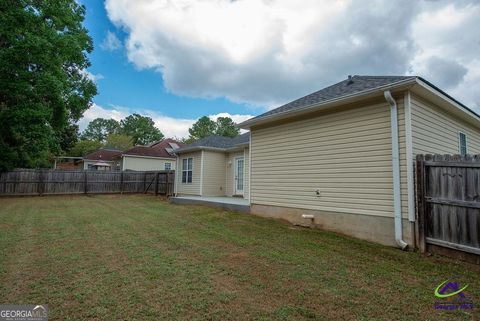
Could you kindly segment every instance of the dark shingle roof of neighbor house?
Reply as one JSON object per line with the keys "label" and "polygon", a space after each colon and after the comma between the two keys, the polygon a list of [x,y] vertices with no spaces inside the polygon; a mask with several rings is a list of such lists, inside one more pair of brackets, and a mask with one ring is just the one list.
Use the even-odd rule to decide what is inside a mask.
{"label": "dark shingle roof of neighbor house", "polygon": [[250,137],[250,133],[248,132],[237,136],[233,138],[228,137],[216,136],[210,136],[203,138],[183,147],[178,150],[179,151],[189,150],[199,148],[199,149],[204,148],[227,149],[233,148],[240,145],[244,145],[249,143]]}
{"label": "dark shingle roof of neighbor house", "polygon": [[88,154],[83,158],[89,160],[94,160],[111,161],[121,154],[121,150],[111,149],[100,149],[98,150]]}
{"label": "dark shingle roof of neighbor house", "polygon": [[310,105],[317,104],[330,100],[339,98],[364,91],[392,84],[397,82],[416,78],[416,76],[360,76],[356,75],[348,78],[347,79],[335,84],[293,101],[274,109],[253,118],[251,119],[256,119],[280,113],[302,108]]}
{"label": "dark shingle roof of neighbor house", "polygon": [[142,156],[151,157],[171,158],[175,158],[174,152],[177,146],[181,148],[184,144],[169,138],[168,138],[152,144],[148,146],[136,146],[122,153],[124,155]]}

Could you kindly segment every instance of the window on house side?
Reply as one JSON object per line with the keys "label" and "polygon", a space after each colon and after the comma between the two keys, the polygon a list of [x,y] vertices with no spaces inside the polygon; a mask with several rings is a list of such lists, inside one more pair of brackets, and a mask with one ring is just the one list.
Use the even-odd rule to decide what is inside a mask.
{"label": "window on house side", "polygon": [[461,155],[465,155],[468,153],[467,146],[467,137],[465,133],[461,132],[459,132],[459,151]]}
{"label": "window on house side", "polygon": [[193,171],[193,158],[184,158],[186,159],[182,159],[182,183],[192,183]]}
{"label": "window on house side", "polygon": [[170,169],[171,171],[171,163],[165,163],[164,168],[164,169],[169,171]]}

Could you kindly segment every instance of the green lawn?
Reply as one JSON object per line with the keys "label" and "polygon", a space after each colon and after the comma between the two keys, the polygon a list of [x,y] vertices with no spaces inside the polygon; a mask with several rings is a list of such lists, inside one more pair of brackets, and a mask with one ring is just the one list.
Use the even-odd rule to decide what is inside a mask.
{"label": "green lawn", "polygon": [[476,320],[480,315],[478,308],[472,312],[438,312],[433,309],[435,287],[449,277],[456,276],[470,284],[465,294],[480,306],[480,266],[437,256],[428,257],[316,230],[299,228],[277,221],[204,207],[172,205],[153,196],[74,196],[64,197],[0,198],[0,303],[49,304],[50,320],[340,320]]}

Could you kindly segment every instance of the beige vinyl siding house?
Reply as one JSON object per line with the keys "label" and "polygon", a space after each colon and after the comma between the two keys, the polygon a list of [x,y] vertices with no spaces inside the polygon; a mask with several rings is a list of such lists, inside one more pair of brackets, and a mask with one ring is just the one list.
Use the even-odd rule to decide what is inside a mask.
{"label": "beige vinyl siding house", "polygon": [[480,117],[428,82],[418,77],[392,77],[356,76],[240,124],[240,128],[249,129],[251,133],[250,150],[251,168],[250,201],[251,213],[262,216],[286,219],[293,223],[318,227],[389,245],[414,246],[416,217],[415,210],[414,159],[420,153],[460,154],[459,132],[466,134],[467,153],[480,153]]}
{"label": "beige vinyl siding house", "polygon": [[[177,190],[176,192],[181,195],[201,195],[201,175],[200,177],[202,162],[202,151],[195,152],[182,154],[177,157],[176,178],[176,183],[175,185]],[[188,159],[192,159],[192,182],[182,182],[182,172],[188,170],[183,168],[183,161]]]}
{"label": "beige vinyl siding house", "polygon": [[[178,151],[179,160],[194,150],[200,164],[199,185],[192,193],[201,196],[244,197],[250,204],[250,213],[261,216],[284,219],[295,224],[321,228],[388,245],[396,245],[404,249],[409,246],[415,246],[416,232],[415,187],[415,158],[417,154],[434,153],[449,154],[480,153],[480,117],[475,113],[424,79],[413,76],[354,76],[246,121],[238,126],[251,132],[234,142],[224,138],[211,138],[186,146]],[[185,186],[178,186],[178,194],[186,193]]]}
{"label": "beige vinyl siding house", "polygon": [[[180,149],[176,151],[177,155],[177,172],[176,176],[177,186],[176,194],[179,196],[192,195],[206,197],[232,197],[248,199],[249,195],[249,133],[238,136],[234,138],[211,136]],[[194,159],[194,180],[191,184],[182,182],[183,160],[190,157]]]}
{"label": "beige vinyl siding house", "polygon": [[202,151],[203,155],[203,168],[202,191],[201,195],[206,196],[225,196],[225,191],[226,171],[224,170],[225,166],[225,162],[226,158],[224,153],[209,151]]}
{"label": "beige vinyl siding house", "polygon": [[[298,224],[305,224],[302,214],[315,214],[322,213],[323,219],[317,219],[315,223],[327,229],[367,239],[391,243],[393,226],[393,188],[390,135],[390,115],[388,103],[377,100],[352,108],[338,108],[309,118],[251,131],[251,212],[257,215],[282,218]],[[412,243],[411,231],[407,230],[406,239]]]}
{"label": "beige vinyl siding house", "polygon": [[154,171],[175,170],[176,166],[176,159],[175,150],[183,146],[183,144],[171,138],[167,138],[147,146],[136,146],[126,151],[121,154],[121,169],[127,171]]}
{"label": "beige vinyl siding house", "polygon": [[[392,186],[389,111],[386,103],[382,102],[351,110],[326,113],[317,117],[252,131],[252,190],[251,203],[256,204],[272,205],[321,210],[367,215],[392,216]],[[321,197],[317,197],[316,189],[320,190]],[[340,196],[339,192],[350,197]],[[294,157],[285,158],[286,154]]]}
{"label": "beige vinyl siding house", "polygon": [[450,114],[416,95],[412,95],[412,127],[413,149],[413,154],[459,154],[459,132],[463,132],[467,137],[467,153],[472,154],[480,154],[480,128],[464,121],[457,116]]}
{"label": "beige vinyl siding house", "polygon": [[164,159],[156,157],[140,156],[134,156],[124,155],[122,158],[122,170],[147,171],[168,170],[174,170],[176,165],[176,158],[166,158]]}

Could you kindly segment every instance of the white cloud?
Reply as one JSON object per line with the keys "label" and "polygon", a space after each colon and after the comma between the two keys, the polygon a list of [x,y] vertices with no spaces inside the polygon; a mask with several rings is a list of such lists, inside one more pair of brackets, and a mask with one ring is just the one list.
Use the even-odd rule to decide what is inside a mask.
{"label": "white cloud", "polygon": [[[150,117],[154,120],[156,127],[158,127],[166,137],[178,137],[176,138],[188,137],[188,130],[197,119],[188,119],[169,117],[147,109],[134,109],[118,106],[113,106],[110,108],[106,108],[95,104],[84,113],[84,117],[78,122],[81,132],[85,129],[89,122],[97,118],[112,118],[119,121],[131,114],[136,113]],[[228,113],[220,113],[215,115],[209,115],[210,119],[215,119],[219,117],[230,117],[237,123],[253,117],[252,115],[246,115],[236,114],[232,115]]]}
{"label": "white cloud", "polygon": [[224,112],[222,113],[220,113],[213,115],[208,116],[213,120],[217,120],[218,117],[227,117],[231,118],[234,122],[238,124],[249,119],[253,117],[253,115],[232,114],[231,114]]}
{"label": "white cloud", "polygon": [[82,73],[88,77],[88,78],[94,82],[98,82],[100,80],[105,78],[102,74],[98,73],[99,74],[94,74],[90,72],[87,70],[82,70],[81,73]]}
{"label": "white cloud", "polygon": [[480,28],[478,28],[478,18],[480,14],[480,2],[461,1],[450,3],[444,1],[441,6],[436,3],[424,2],[423,7],[424,11],[417,16],[412,26],[414,40],[418,49],[412,61],[411,70],[425,77],[445,90],[456,98],[470,106],[480,109],[480,92],[475,89],[480,81]]}
{"label": "white cloud", "polygon": [[116,34],[108,30],[105,38],[101,44],[100,47],[105,50],[110,51],[114,51],[121,48],[122,45],[120,40],[119,39],[116,35]]}
{"label": "white cloud", "polygon": [[[375,0],[366,5],[364,1],[342,0],[304,0],[300,2],[292,0],[155,0],[149,1],[127,0],[106,0],[106,8],[110,20],[127,33],[126,47],[128,58],[139,68],[149,68],[161,72],[167,89],[177,94],[199,97],[226,97],[232,101],[271,106],[293,99],[343,79],[349,74],[397,74],[420,73],[434,83],[447,84],[452,92],[467,103],[478,101],[480,94],[468,94],[464,87],[477,81],[480,49],[480,29],[477,22],[480,11],[480,3],[473,1],[409,1]],[[440,67],[444,72],[430,73],[427,67],[429,63],[433,68]]]}
{"label": "white cloud", "polygon": [[107,118],[107,119],[111,118],[119,121],[123,118],[129,115],[131,113],[126,109],[121,108],[107,109],[102,107],[94,103],[93,106],[88,109],[84,114],[82,119],[78,123],[80,131],[83,131],[87,127],[88,123],[96,118]]}

